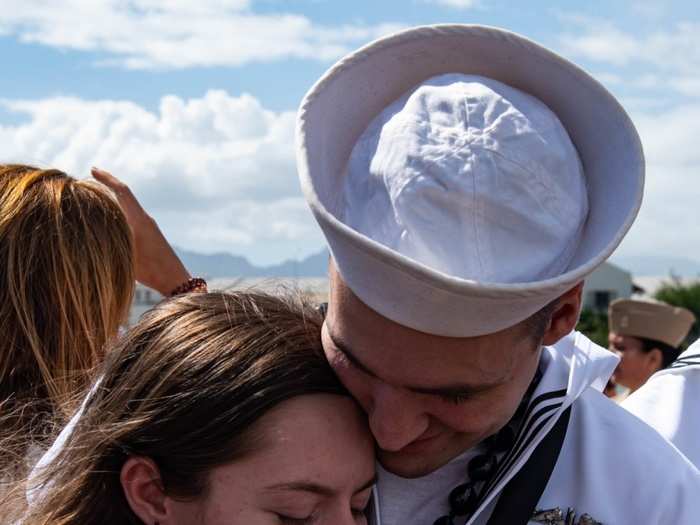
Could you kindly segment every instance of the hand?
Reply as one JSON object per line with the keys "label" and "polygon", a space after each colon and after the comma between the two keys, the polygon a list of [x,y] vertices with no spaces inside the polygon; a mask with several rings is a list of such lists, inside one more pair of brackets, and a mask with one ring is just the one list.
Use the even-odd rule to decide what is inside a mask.
{"label": "hand", "polygon": [[134,243],[136,280],[166,296],[179,285],[188,280],[191,276],[178,257],[160,230],[155,220],[146,213],[127,185],[106,171],[92,167],[91,174],[98,181],[111,189],[124,213],[133,235]]}

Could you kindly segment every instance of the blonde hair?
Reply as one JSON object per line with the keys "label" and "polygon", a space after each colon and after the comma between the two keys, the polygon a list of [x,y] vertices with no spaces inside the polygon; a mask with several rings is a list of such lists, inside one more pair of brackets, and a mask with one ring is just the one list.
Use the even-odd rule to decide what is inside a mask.
{"label": "blonde hair", "polygon": [[322,317],[316,310],[292,297],[276,297],[259,293],[204,293],[184,295],[162,303],[147,313],[110,351],[97,385],[93,390],[72,432],[59,454],[41,472],[30,488],[40,493],[20,523],[36,525],[117,525],[142,523],[127,504],[119,478],[122,466],[129,456],[149,457],[157,464],[164,492],[174,498],[193,499],[206,493],[209,472],[214,468],[234,461],[266,445],[256,422],[279,403],[296,396],[319,393],[348,395],[328,364],[321,346]]}
{"label": "blonde hair", "polygon": [[[113,196],[97,183],[77,180],[58,170],[44,170],[24,165],[0,165],[0,415],[0,431],[5,436],[15,434],[27,446],[47,432],[53,416],[63,417],[71,411],[73,397],[89,383],[88,374],[103,357],[105,343],[116,334],[119,326],[127,318],[134,287],[133,249],[131,233],[125,217]],[[7,459],[0,450],[1,467],[5,467]]]}

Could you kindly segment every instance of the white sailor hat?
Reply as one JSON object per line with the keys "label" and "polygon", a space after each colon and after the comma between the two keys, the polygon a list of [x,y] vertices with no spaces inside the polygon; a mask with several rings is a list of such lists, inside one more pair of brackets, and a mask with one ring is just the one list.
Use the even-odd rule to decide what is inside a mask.
{"label": "white sailor hat", "polygon": [[376,41],[338,61],[311,89],[302,101],[297,122],[297,163],[303,192],[328,242],[338,273],[357,297],[376,312],[400,324],[427,333],[452,337],[470,337],[496,332],[524,320],[580,282],[613,252],[631,225],[639,209],[643,193],[644,161],[640,140],[626,112],[601,85],[575,65],[523,37],[496,28],[462,25],[416,27]]}

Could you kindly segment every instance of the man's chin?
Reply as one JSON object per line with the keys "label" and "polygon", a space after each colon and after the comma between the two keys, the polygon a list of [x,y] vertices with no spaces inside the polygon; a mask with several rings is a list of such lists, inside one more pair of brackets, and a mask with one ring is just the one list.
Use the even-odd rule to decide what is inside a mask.
{"label": "man's chin", "polygon": [[425,476],[439,469],[478,443],[485,436],[472,434],[439,434],[432,438],[417,440],[396,451],[390,451],[379,449],[377,453],[378,460],[384,469],[393,474],[405,478],[416,478]]}
{"label": "man's chin", "polygon": [[402,450],[394,452],[379,450],[377,456],[380,463],[384,469],[399,477],[411,479],[425,476],[437,470],[459,455],[463,451],[457,451],[453,453],[443,450],[435,452],[420,454]]}

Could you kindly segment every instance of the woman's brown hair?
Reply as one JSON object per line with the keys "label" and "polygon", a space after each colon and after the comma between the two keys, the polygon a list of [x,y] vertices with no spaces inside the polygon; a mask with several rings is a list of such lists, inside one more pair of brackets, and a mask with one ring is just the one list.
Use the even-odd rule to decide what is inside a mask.
{"label": "woman's brown hair", "polygon": [[[131,233],[125,217],[112,195],[97,183],[77,180],[58,170],[45,170],[23,165],[0,165],[0,433],[4,439],[14,435],[20,447],[9,447],[17,461],[22,462],[26,451],[48,431],[55,416],[60,420],[71,411],[71,398],[89,384],[88,374],[102,359],[104,346],[127,318],[134,287],[133,249]],[[8,468],[9,450],[0,451],[0,472]]]}
{"label": "woman's brown hair", "polygon": [[320,342],[322,319],[317,311],[297,300],[254,293],[191,294],[166,301],[145,315],[140,322],[111,349],[98,385],[93,390],[64,448],[48,466],[41,469],[38,503],[22,523],[62,525],[142,524],[126,502],[119,480],[121,467],[129,456],[150,457],[159,468],[164,491],[173,497],[191,499],[205,492],[208,472],[254,450],[260,441],[253,424],[275,405],[294,396],[316,393],[347,394],[326,361]]}

